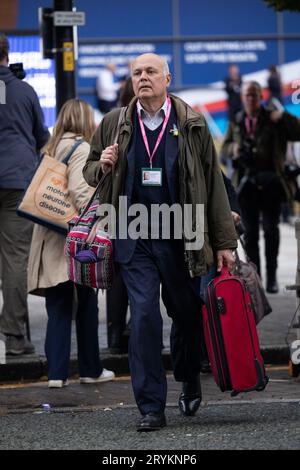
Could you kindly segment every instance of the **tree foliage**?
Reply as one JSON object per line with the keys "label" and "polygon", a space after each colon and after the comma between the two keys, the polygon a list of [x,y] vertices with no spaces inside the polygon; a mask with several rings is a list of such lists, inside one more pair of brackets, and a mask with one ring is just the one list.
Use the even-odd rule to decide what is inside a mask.
{"label": "tree foliage", "polygon": [[300,0],[264,0],[264,2],[268,4],[268,6],[273,8],[277,11],[283,11],[288,10],[286,11],[300,12]]}

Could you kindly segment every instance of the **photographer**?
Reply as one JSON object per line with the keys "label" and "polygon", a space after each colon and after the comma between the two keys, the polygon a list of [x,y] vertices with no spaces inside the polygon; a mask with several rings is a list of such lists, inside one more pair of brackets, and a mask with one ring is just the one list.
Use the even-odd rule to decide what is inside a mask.
{"label": "photographer", "polygon": [[[16,211],[20,198],[31,179],[38,162],[38,150],[43,147],[49,138],[49,134],[44,125],[43,115],[37,95],[30,85],[21,81],[21,75],[16,76],[8,66],[9,45],[6,36],[0,33],[0,79],[5,85],[5,104],[0,105],[0,133],[1,137],[0,156],[0,254],[2,261],[2,277],[3,307],[0,319],[0,331],[6,335],[6,353],[13,355],[29,354],[34,352],[34,347],[25,335],[25,325],[28,318],[27,295],[27,265],[32,229],[32,223],[16,215]],[[15,73],[20,73],[19,67]]]}
{"label": "photographer", "polygon": [[262,93],[260,85],[256,82],[244,83],[242,90],[242,99],[244,111],[238,113],[235,119],[229,126],[221,151],[223,157],[231,158],[234,170],[233,183],[237,188],[239,202],[245,227],[245,247],[250,260],[255,263],[260,275],[259,238],[259,227],[260,215],[262,215],[263,228],[264,232],[267,275],[267,293],[278,293],[278,286],[276,277],[278,250],[279,252],[279,222],[281,203],[294,197],[295,187],[285,173],[285,158],[288,141],[295,141],[300,140],[300,121],[295,117],[283,111],[269,111],[261,105]]}

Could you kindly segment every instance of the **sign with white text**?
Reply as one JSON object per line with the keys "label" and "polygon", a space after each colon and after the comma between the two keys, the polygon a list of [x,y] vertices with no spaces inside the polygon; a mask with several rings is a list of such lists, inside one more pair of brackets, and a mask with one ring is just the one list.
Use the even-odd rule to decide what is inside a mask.
{"label": "sign with white text", "polygon": [[85,24],[85,12],[62,11],[61,11],[55,11],[54,14],[54,26],[62,27],[65,26],[84,26]]}

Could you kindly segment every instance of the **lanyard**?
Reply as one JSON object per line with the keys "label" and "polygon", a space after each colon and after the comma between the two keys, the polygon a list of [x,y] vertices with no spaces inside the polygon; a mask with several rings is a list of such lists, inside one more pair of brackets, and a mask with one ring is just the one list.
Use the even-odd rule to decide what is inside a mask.
{"label": "lanyard", "polygon": [[246,116],[245,123],[247,132],[250,136],[254,137],[256,129],[257,117],[254,117],[252,118],[248,116]]}
{"label": "lanyard", "polygon": [[168,106],[166,115],[164,120],[163,125],[158,137],[154,148],[151,155],[150,151],[147,137],[144,125],[141,117],[141,113],[138,113],[139,121],[140,126],[143,139],[149,158],[150,164],[150,168],[152,168],[152,161],[155,153],[162,139],[165,130],[167,125],[171,110],[171,101],[169,96],[167,99]]}

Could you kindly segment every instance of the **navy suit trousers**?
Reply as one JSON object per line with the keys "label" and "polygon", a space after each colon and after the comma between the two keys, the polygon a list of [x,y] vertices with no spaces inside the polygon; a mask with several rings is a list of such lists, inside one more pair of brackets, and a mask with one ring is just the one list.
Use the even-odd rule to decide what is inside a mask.
{"label": "navy suit trousers", "polygon": [[136,401],[141,414],[152,412],[163,412],[166,404],[167,384],[162,361],[162,319],[160,309],[160,284],[162,284],[162,299],[169,315],[173,321],[171,332],[170,342],[174,374],[175,379],[182,382],[193,381],[200,371],[201,363],[201,347],[200,343],[201,317],[201,302],[193,281],[190,277],[184,260],[183,245],[182,240],[138,240],[133,256],[129,263],[120,265],[121,273],[128,292],[131,314],[131,330],[129,348],[129,360],[133,389]]}

